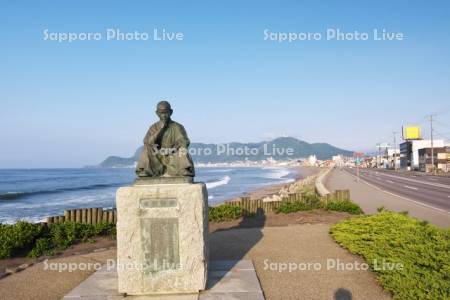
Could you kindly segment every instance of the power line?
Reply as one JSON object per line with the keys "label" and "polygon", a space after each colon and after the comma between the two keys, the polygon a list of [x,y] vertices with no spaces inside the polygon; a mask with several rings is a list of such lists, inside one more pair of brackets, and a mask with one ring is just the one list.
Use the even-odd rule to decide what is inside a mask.
{"label": "power line", "polygon": [[440,123],[442,127],[443,126],[450,128],[450,125],[443,122],[439,120],[435,119],[435,123],[436,121],[439,125]]}
{"label": "power line", "polygon": [[448,112],[450,112],[450,105],[449,107],[442,109],[432,114],[434,115],[437,116],[435,115],[440,115],[444,114]]}
{"label": "power line", "polygon": [[448,140],[450,140],[450,137],[445,134],[446,133],[441,133],[437,131],[434,129],[434,131],[436,134],[437,135],[442,137]]}

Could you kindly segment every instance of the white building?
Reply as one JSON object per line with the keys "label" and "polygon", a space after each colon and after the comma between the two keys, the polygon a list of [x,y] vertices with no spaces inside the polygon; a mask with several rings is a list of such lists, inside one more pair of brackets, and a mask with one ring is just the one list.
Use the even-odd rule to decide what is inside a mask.
{"label": "white building", "polygon": [[[411,140],[400,144],[400,167],[406,169],[419,170],[419,150],[425,148],[431,148],[431,140]],[[444,140],[433,140],[433,147],[438,148],[446,146]]]}
{"label": "white building", "polygon": [[342,155],[334,155],[336,156],[332,156],[332,160],[338,168],[339,167],[343,167],[345,163],[345,162]]}
{"label": "white building", "polygon": [[384,164],[385,168],[394,169],[399,169],[400,167],[400,149],[395,149],[389,148],[391,149],[386,149]]}
{"label": "white building", "polygon": [[316,165],[317,161],[316,155],[310,155],[308,158],[308,163],[310,166],[314,166]]}

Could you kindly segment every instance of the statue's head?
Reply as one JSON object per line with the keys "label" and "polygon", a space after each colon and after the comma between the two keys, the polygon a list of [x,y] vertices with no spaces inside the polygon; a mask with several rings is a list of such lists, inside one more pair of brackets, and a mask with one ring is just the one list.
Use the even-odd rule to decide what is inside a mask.
{"label": "statue's head", "polygon": [[157,104],[156,113],[161,121],[165,122],[169,120],[173,112],[173,111],[169,102],[165,101],[161,101]]}

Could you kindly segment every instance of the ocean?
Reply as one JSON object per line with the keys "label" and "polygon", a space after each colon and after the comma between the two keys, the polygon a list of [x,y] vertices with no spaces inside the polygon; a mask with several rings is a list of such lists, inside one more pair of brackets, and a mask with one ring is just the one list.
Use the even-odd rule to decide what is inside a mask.
{"label": "ocean", "polygon": [[[134,169],[123,168],[105,169],[97,169],[81,168],[79,169],[18,169],[12,170],[0,169],[0,223],[13,223],[19,220],[34,222],[45,220],[47,216],[62,215],[65,209],[71,209],[89,207],[96,207],[111,208],[115,206],[115,193],[117,188],[131,184],[135,178]],[[301,170],[284,168],[229,167],[227,168],[196,168],[195,182],[205,182],[208,190],[209,202],[212,205],[237,197],[247,192],[269,185],[292,182]]]}

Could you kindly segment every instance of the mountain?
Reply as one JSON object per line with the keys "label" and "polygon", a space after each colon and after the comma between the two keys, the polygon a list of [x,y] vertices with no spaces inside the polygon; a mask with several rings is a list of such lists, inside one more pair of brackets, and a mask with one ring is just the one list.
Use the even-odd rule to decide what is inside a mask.
{"label": "mountain", "polygon": [[[237,142],[222,144],[190,143],[189,151],[195,163],[206,163],[231,162],[247,160],[255,161],[262,160],[272,157],[276,160],[283,160],[304,158],[314,154],[319,159],[329,159],[335,155],[341,154],[345,156],[352,156],[354,152],[335,147],[326,143],[308,143],[292,137],[281,137],[273,140],[255,143],[237,143]],[[139,158],[142,147],[139,147],[132,157],[125,158],[116,156],[111,156],[107,158],[97,166],[103,168],[132,166]]]}

